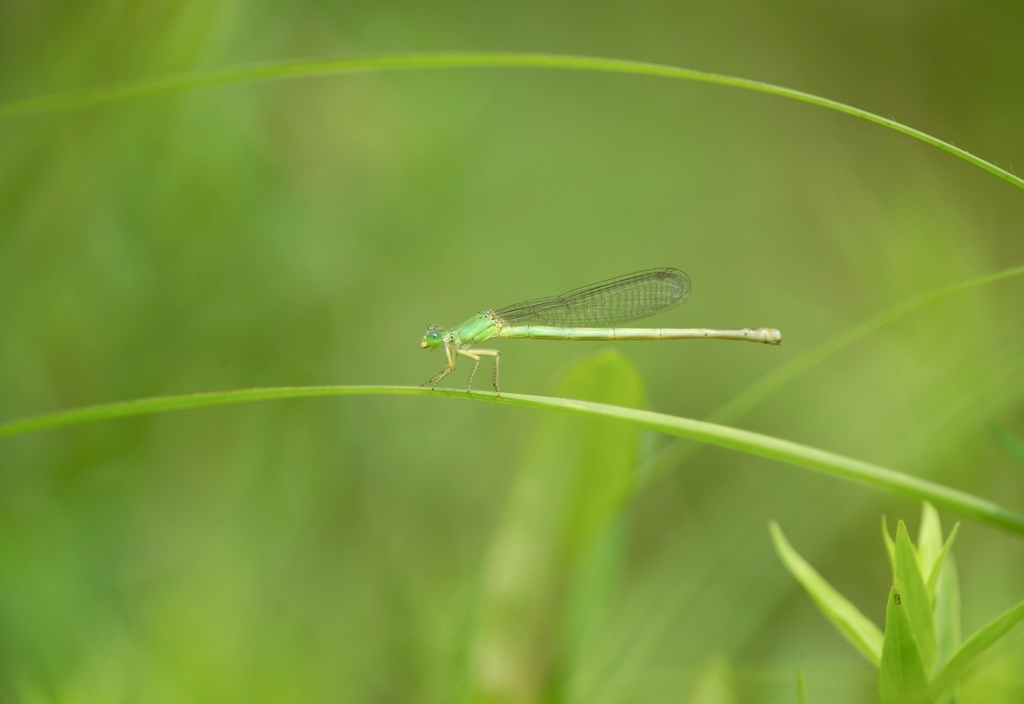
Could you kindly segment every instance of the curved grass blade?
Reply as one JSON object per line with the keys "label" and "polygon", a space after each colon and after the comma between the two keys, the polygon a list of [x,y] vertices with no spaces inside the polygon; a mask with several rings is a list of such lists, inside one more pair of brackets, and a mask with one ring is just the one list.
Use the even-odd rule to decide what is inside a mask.
{"label": "curved grass blade", "polygon": [[891,119],[842,103],[800,91],[753,80],[646,62],[574,55],[486,52],[439,52],[435,53],[401,53],[327,59],[304,59],[246,64],[83,89],[19,100],[0,105],[0,117],[75,110],[128,99],[218,85],[386,70],[505,67],[558,69],[655,76],[728,86],[782,97],[822,107],[886,127],[924,142],[972,164],[1023,190],[1024,179],[945,141]]}
{"label": "curved grass blade", "polygon": [[932,683],[932,695],[937,698],[946,692],[958,682],[972,664],[991,646],[1010,630],[1024,619],[1024,602],[1020,602],[970,636],[942,669]]}
{"label": "curved grass blade", "polygon": [[772,540],[777,553],[791,575],[802,585],[819,609],[851,644],[875,666],[879,666],[882,654],[883,634],[876,624],[869,619],[821,576],[789,543],[778,524],[772,521],[769,525]]}
{"label": "curved grass blade", "polygon": [[1024,516],[981,498],[923,479],[823,450],[757,433],[707,422],[653,412],[579,400],[517,394],[498,394],[399,386],[315,386],[246,389],[151,398],[86,407],[0,424],[0,437],[10,436],[94,421],[143,415],[182,409],[274,399],[351,395],[399,395],[447,397],[613,418],[659,432],[702,442],[807,468],[911,499],[929,501],[935,506],[1024,535]]}

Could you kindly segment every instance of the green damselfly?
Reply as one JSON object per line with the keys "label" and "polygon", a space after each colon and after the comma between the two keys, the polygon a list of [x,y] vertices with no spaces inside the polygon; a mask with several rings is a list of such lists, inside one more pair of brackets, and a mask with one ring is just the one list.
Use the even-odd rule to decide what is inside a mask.
{"label": "green damselfly", "polygon": [[430,325],[421,342],[421,348],[432,349],[443,347],[447,362],[445,368],[427,382],[432,388],[455,369],[458,357],[463,356],[475,361],[469,377],[469,390],[484,355],[494,357],[493,384],[497,392],[500,354],[496,349],[474,349],[474,345],[493,337],[591,341],[709,339],[743,340],[773,345],[781,344],[781,331],[769,328],[716,329],[706,328],[681,329],[669,328],[621,328],[615,326],[662,312],[686,300],[691,292],[691,282],[686,273],[674,268],[660,268],[637,272],[579,288],[558,296],[526,301],[499,309],[484,310],[455,327],[447,330],[438,325]]}

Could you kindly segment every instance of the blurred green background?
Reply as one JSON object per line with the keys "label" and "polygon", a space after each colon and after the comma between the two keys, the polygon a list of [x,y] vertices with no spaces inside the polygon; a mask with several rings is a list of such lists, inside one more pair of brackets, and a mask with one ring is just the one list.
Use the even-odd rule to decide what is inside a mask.
{"label": "blurred green background", "polygon": [[[737,90],[652,78],[545,70],[475,69],[367,74],[219,87],[138,99],[79,112],[0,120],[0,420],[94,403],[162,394],[288,384],[420,384],[444,364],[417,347],[427,323],[456,324],[474,312],[648,267],[679,266],[694,279],[692,300],[656,321],[666,326],[777,326],[786,336],[781,349],[717,342],[617,345],[643,382],[647,408],[700,419],[790,358],[917,294],[1024,262],[1024,194],[1005,182],[905,136],[818,108]],[[530,458],[581,439],[540,412],[439,398],[366,397],[259,403],[95,424],[0,441],[0,701],[448,701],[462,697],[499,700],[793,702],[796,670],[804,670],[812,702],[872,702],[875,671],[828,626],[775,558],[765,525],[776,518],[798,550],[879,624],[891,579],[878,528],[880,513],[918,525],[918,505],[765,460],[706,448],[644,492],[594,540],[614,567],[575,647],[562,643],[575,606],[573,587],[589,547],[550,560],[554,575],[517,570],[506,537],[524,494],[548,491]],[[0,101],[149,76],[267,59],[444,49],[546,51],[646,60],[752,78],[816,93],[905,122],[1009,168],[1024,166],[1024,4],[955,2],[348,2],[6,2],[0,3]],[[1009,280],[936,304],[858,343],[788,386],[738,425],[906,471],[1021,508],[1022,473],[986,432],[990,423],[1024,435],[1024,281]],[[1024,597],[1024,541],[968,521],[957,544],[966,634]],[[524,691],[488,691],[478,651],[503,625],[488,622],[487,607],[503,592],[485,577],[503,566],[528,597],[523,618],[541,623],[517,648],[536,655]],[[603,352],[605,345],[504,342],[503,390],[544,394],[575,360]],[[1018,630],[990,653],[965,686],[963,702],[1024,701],[1024,634]],[[646,435],[621,441],[640,460],[667,440]],[[464,364],[449,385],[465,384]]]}

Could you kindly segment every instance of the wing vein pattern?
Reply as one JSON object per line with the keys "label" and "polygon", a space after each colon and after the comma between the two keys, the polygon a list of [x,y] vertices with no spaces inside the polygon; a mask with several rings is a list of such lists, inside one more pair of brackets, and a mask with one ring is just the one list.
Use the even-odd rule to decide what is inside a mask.
{"label": "wing vein pattern", "polygon": [[686,300],[691,292],[691,282],[686,273],[674,268],[657,268],[633,273],[575,289],[561,295],[522,302],[494,311],[494,315],[506,325],[541,325],[563,327],[607,327],[645,318],[668,309]]}

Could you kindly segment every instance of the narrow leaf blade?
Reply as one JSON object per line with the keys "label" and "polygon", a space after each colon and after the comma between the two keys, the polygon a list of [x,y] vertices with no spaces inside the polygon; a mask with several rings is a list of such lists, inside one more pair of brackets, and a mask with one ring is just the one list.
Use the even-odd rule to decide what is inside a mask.
{"label": "narrow leaf blade", "polygon": [[[621,558],[623,524],[603,530],[621,506],[611,488],[626,483],[636,467],[640,429],[599,417],[546,414],[540,421],[523,449],[515,484],[488,555],[480,592],[479,619],[472,640],[468,680],[473,699],[504,701],[535,701],[556,687],[554,663],[571,663],[594,618],[606,612]],[[569,368],[559,383],[555,393],[630,407],[643,404],[643,386],[636,369],[617,352],[592,355]]]}
{"label": "narrow leaf blade", "polygon": [[808,563],[799,555],[786,539],[778,524],[773,521],[769,526],[773,542],[777,553],[789,572],[805,589],[821,611],[833,624],[847,640],[871,662],[877,666],[881,659],[883,635],[877,626],[836,590]]}
{"label": "narrow leaf blade", "polygon": [[956,523],[949,536],[943,545],[941,550],[935,558],[929,572],[927,585],[929,593],[933,598],[933,604],[938,581],[945,561],[948,557],[959,531],[960,524]]}
{"label": "narrow leaf blade", "polygon": [[1024,619],[1024,601],[1022,601],[977,631],[966,641],[937,675],[932,686],[934,696],[940,696],[957,683],[970,667],[984,652]]}
{"label": "narrow leaf blade", "polygon": [[941,523],[937,510],[925,500],[922,504],[922,515],[917,544],[917,553],[921,571],[926,583],[932,571],[933,566],[943,546]]}
{"label": "narrow leaf blade", "polygon": [[958,573],[954,556],[949,554],[940,570],[936,590],[935,610],[937,649],[936,669],[941,670],[950,660],[960,647],[962,641],[961,628],[961,604]]}
{"label": "narrow leaf blade", "polygon": [[883,538],[890,564],[891,569],[895,574],[895,542],[888,530],[885,514],[883,514],[881,518],[881,526]]}

